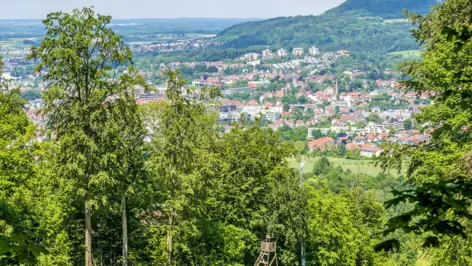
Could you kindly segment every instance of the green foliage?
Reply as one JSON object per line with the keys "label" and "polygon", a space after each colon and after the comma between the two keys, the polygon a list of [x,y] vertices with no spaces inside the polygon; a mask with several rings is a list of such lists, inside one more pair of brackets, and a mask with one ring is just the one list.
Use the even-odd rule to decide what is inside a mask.
{"label": "green foliage", "polygon": [[318,139],[326,136],[325,135],[325,134],[322,133],[321,130],[317,129],[318,130],[312,130],[312,136],[314,139]]}
{"label": "green foliage", "polygon": [[328,159],[324,157],[322,157],[314,164],[313,169],[313,173],[315,176],[319,176],[327,174],[331,169],[330,167],[331,167],[330,163]]}
{"label": "green foliage", "polygon": [[250,100],[251,98],[251,94],[248,92],[237,92],[231,95],[228,95],[226,98],[230,100],[238,100],[242,102],[246,102]]}
{"label": "green foliage", "polygon": [[316,189],[310,189],[310,197],[308,201],[308,222],[309,236],[307,249],[313,251],[309,253],[309,265],[373,265],[376,257],[373,251],[373,245],[377,242],[375,239],[381,228],[381,223],[383,212],[381,204],[374,201],[372,195],[364,194],[358,190],[354,190],[341,194],[337,195],[331,192],[326,186],[324,182],[319,182]]}
{"label": "green foliage", "polygon": [[387,18],[403,18],[402,10],[406,8],[411,12],[425,14],[429,12],[429,7],[434,5],[438,2],[435,0],[389,0],[391,1],[383,0],[349,0],[340,5],[340,6],[327,12],[333,12],[337,14],[348,13],[354,11],[360,11],[368,15],[370,14]]}
{"label": "green foliage", "polygon": [[330,128],[331,126],[331,121],[329,120],[324,120],[322,121],[321,121],[316,124],[315,125],[316,128]]}
{"label": "green foliage", "polygon": [[[49,254],[44,245],[48,240],[41,240],[43,226],[37,224],[43,221],[38,211],[39,205],[33,198],[39,196],[37,189],[41,187],[38,183],[41,179],[37,172],[39,167],[33,158],[39,154],[38,144],[33,140],[35,135],[35,128],[29,120],[23,110],[25,103],[21,97],[19,89],[10,89],[8,84],[3,81],[0,85],[0,263],[5,265],[20,264],[37,264],[39,256]],[[45,190],[44,198],[50,199]],[[53,239],[54,232],[48,235]]]}
{"label": "green foliage", "polygon": [[410,119],[406,119],[404,122],[404,129],[406,130],[410,130],[412,127],[412,120]]}
{"label": "green foliage", "polygon": [[85,230],[90,236],[86,242],[86,263],[90,265],[92,258],[92,235],[91,211],[108,204],[112,197],[109,192],[121,186],[125,173],[121,172],[120,165],[127,165],[128,161],[120,162],[119,160],[128,147],[120,147],[114,143],[129,144],[124,139],[116,138],[116,132],[122,129],[115,119],[115,112],[122,112],[125,108],[118,107],[122,101],[131,99],[134,103],[134,92],[130,91],[136,85],[145,85],[144,80],[138,75],[136,70],[130,67],[128,73],[116,78],[114,71],[116,67],[131,63],[132,54],[129,48],[125,46],[121,38],[106,26],[112,18],[108,16],[96,15],[92,9],[85,8],[80,11],[75,9],[72,14],[58,12],[49,14],[45,20],[46,35],[39,47],[32,47],[28,59],[39,60],[39,64],[34,71],[47,71],[43,79],[49,83],[48,90],[43,94],[44,112],[48,115],[49,121],[48,133],[57,146],[53,159],[53,167],[56,174],[67,180],[68,184],[76,189],[69,195],[78,203],[85,204]]}
{"label": "green foliage", "polygon": [[419,28],[412,33],[424,46],[423,60],[414,61],[403,64],[401,70],[411,78],[402,82],[407,90],[419,93],[434,92],[433,105],[422,110],[415,118],[418,124],[427,124],[433,127],[432,138],[429,142],[410,146],[396,144],[387,146],[384,154],[389,154],[379,160],[383,167],[400,169],[403,164],[407,164],[407,178],[413,186],[394,192],[396,197],[387,203],[390,207],[406,201],[414,203],[414,208],[389,220],[387,233],[399,229],[420,234],[428,231],[425,245],[438,244],[443,238],[466,237],[466,222],[472,218],[470,211],[471,188],[470,175],[472,136],[470,126],[472,122],[471,109],[471,86],[470,82],[471,70],[469,58],[472,45],[472,36],[469,32],[471,8],[469,1],[459,0],[450,0],[433,9],[433,12],[425,16],[410,14],[410,18]]}
{"label": "green foliage", "polygon": [[279,133],[282,140],[301,141],[305,141],[308,134],[308,129],[305,127],[299,127],[293,128],[289,126],[285,125],[284,125],[278,129],[278,133]]}
{"label": "green foliage", "polygon": [[372,122],[378,124],[380,124],[383,120],[378,114],[372,113],[366,118],[367,123],[368,122]]}

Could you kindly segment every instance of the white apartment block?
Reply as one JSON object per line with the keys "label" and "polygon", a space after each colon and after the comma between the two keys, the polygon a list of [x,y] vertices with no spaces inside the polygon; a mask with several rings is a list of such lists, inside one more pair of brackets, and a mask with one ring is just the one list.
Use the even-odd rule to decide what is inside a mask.
{"label": "white apartment block", "polygon": [[292,54],[296,56],[300,56],[303,55],[304,51],[304,49],[302,48],[293,48],[292,53]]}

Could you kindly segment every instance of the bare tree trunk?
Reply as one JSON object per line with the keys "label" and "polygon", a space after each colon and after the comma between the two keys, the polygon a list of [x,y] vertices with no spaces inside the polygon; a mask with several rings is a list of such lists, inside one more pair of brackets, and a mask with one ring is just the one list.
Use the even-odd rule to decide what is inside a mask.
{"label": "bare tree trunk", "polygon": [[173,231],[172,233],[173,225],[173,219],[172,210],[170,211],[169,222],[170,229],[167,231],[167,251],[168,255],[167,262],[168,266],[171,266],[172,264],[172,239]]}
{"label": "bare tree trunk", "polygon": [[122,242],[123,240],[122,246],[123,266],[128,266],[128,240],[127,223],[126,204],[126,198],[124,194],[123,193],[121,201],[122,217]]}
{"label": "bare tree trunk", "polygon": [[93,266],[92,249],[92,234],[91,217],[91,213],[90,208],[88,204],[86,199],[85,206],[85,248],[86,246],[85,255],[85,265],[88,266]]}

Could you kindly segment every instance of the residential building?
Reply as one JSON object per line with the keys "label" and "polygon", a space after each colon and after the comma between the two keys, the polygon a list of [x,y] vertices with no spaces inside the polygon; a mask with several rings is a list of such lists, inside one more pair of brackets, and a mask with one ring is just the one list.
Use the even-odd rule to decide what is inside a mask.
{"label": "residential building", "polygon": [[318,48],[313,46],[314,47],[309,48],[309,54],[311,55],[315,55],[319,54],[319,50]]}
{"label": "residential building", "polygon": [[334,143],[334,140],[330,137],[325,137],[318,139],[308,142],[308,146],[309,146],[311,152],[315,150],[324,151],[326,145]]}
{"label": "residential building", "polygon": [[380,156],[380,155],[382,151],[380,148],[374,145],[370,144],[365,144],[360,146],[360,155],[365,157],[369,157]]}
{"label": "residential building", "polygon": [[263,50],[262,53],[262,58],[266,58],[271,57],[274,55],[272,51],[269,49],[265,49],[267,50]]}
{"label": "residential building", "polygon": [[280,57],[286,57],[288,54],[286,50],[282,48],[280,49],[278,49],[277,52],[277,56]]}
{"label": "residential building", "polygon": [[293,48],[292,53],[292,54],[296,56],[300,56],[303,55],[304,51],[304,49],[302,48]]}
{"label": "residential building", "polygon": [[249,62],[257,61],[259,57],[259,54],[255,53],[248,53],[250,54],[245,54],[244,57],[244,59],[248,61]]}

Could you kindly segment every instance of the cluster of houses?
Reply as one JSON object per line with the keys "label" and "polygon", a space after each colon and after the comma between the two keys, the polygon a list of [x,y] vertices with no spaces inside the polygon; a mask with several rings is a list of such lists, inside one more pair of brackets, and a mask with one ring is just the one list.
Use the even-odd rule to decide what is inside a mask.
{"label": "cluster of houses", "polygon": [[372,133],[366,135],[353,137],[347,133],[340,133],[335,136],[337,137],[323,137],[307,142],[310,152],[317,151],[324,151],[330,149],[334,150],[337,149],[338,145],[345,145],[347,151],[352,152],[358,150],[360,156],[367,157],[375,157],[381,155],[382,152],[381,143],[393,143],[397,142],[403,144],[408,144],[412,145],[426,142],[431,139],[431,135],[427,133],[422,133],[417,130],[403,130],[395,133],[383,132],[378,134]]}

